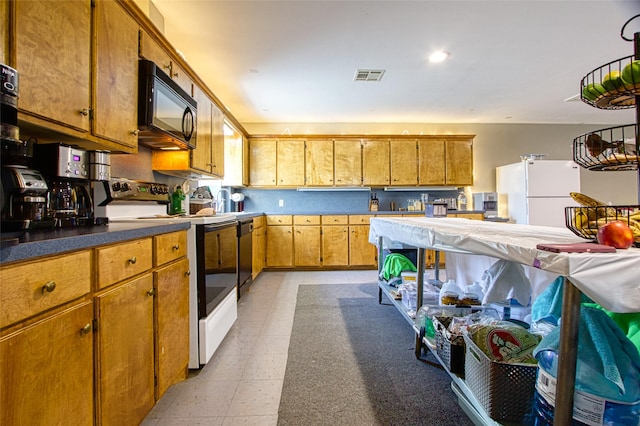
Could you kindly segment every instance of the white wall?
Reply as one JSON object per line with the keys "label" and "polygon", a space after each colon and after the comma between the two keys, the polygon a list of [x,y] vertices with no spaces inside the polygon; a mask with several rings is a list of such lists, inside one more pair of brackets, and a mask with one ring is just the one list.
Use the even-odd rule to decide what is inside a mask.
{"label": "white wall", "polygon": [[[609,127],[609,125],[559,125],[537,124],[475,124],[365,123],[242,123],[249,134],[375,134],[475,134],[474,145],[474,185],[469,192],[495,191],[495,167],[519,161],[519,155],[529,153],[539,153],[548,154],[547,159],[572,159],[572,145],[574,138],[588,132]],[[599,200],[617,205],[638,204],[638,172],[593,172],[582,169],[581,174],[581,192]]]}

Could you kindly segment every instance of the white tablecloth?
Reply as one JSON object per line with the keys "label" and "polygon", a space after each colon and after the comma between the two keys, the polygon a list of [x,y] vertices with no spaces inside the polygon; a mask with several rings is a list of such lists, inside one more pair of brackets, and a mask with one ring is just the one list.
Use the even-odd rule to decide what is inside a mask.
{"label": "white tablecloth", "polygon": [[536,249],[536,245],[542,243],[569,243],[586,241],[574,235],[569,229],[481,221],[457,218],[402,217],[404,218],[371,218],[369,241],[373,244],[378,244],[378,237],[383,237],[384,248],[393,247],[395,243],[401,243],[408,246],[454,252],[489,256],[499,259],[505,259],[568,277],[575,286],[606,309],[618,313],[640,312],[640,249],[632,248],[625,250],[618,250],[614,253],[554,253]]}

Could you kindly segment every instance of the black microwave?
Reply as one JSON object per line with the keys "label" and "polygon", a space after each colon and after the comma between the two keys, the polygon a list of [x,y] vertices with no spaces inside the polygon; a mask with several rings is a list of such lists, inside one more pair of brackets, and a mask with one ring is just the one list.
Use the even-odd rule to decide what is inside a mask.
{"label": "black microwave", "polygon": [[153,149],[193,149],[195,145],[197,102],[153,62],[146,60],[139,60],[139,83],[138,124],[139,130],[138,143]]}

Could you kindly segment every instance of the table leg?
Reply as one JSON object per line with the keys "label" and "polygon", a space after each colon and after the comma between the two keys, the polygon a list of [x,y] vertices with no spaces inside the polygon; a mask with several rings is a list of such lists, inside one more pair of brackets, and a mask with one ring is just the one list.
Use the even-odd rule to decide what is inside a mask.
{"label": "table leg", "polygon": [[581,294],[580,290],[571,283],[569,279],[565,279],[563,291],[563,299],[560,341],[555,407],[554,412],[554,425],[559,426],[570,425],[572,421],[577,353],[579,324],[580,320],[580,306]]}

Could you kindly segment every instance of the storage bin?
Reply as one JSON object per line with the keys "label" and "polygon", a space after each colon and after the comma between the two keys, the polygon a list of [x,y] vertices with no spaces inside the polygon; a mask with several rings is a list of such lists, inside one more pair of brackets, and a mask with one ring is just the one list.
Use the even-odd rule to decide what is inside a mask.
{"label": "storage bin", "polygon": [[434,317],[433,322],[435,330],[435,339],[436,353],[446,368],[453,373],[464,377],[465,371],[464,367],[465,361],[465,344],[463,336],[459,335],[452,335],[447,329],[452,320],[452,317]]}
{"label": "storage bin", "polygon": [[465,378],[466,384],[490,417],[497,421],[504,421],[522,423],[526,416],[530,414],[533,403],[537,369],[537,364],[509,364],[490,360],[475,344],[469,336],[465,335],[464,340],[466,345],[465,360]]}

